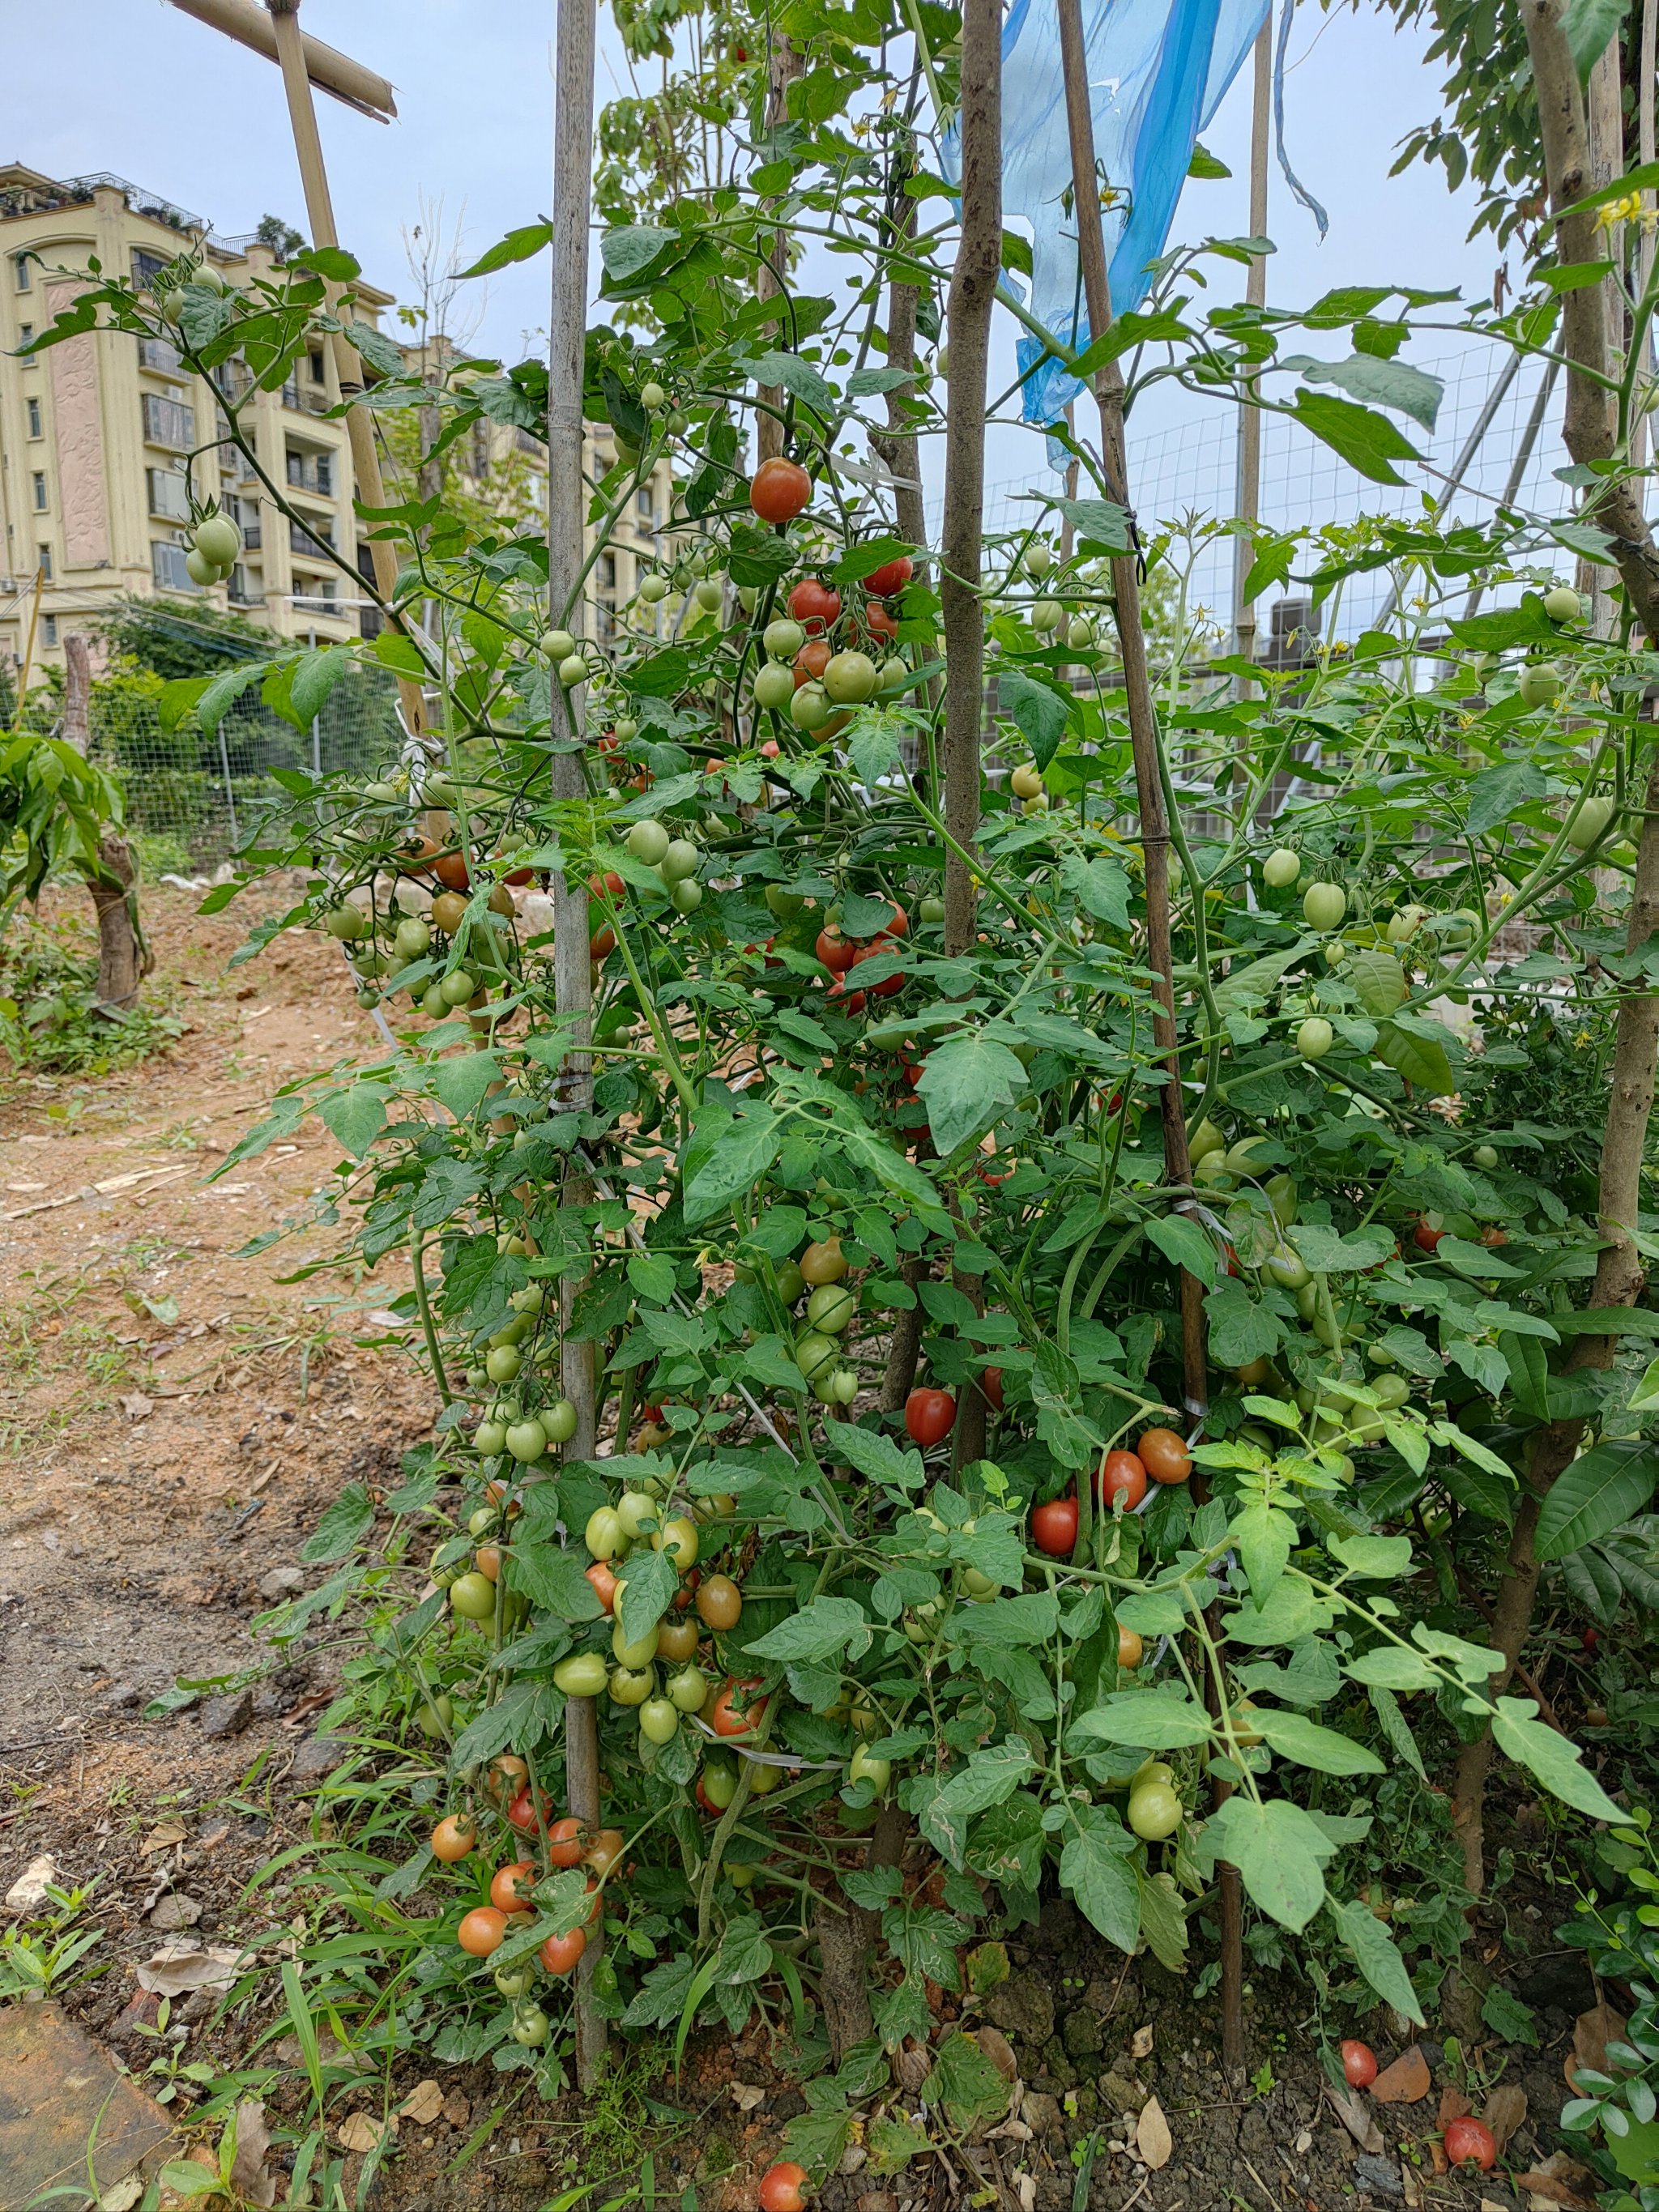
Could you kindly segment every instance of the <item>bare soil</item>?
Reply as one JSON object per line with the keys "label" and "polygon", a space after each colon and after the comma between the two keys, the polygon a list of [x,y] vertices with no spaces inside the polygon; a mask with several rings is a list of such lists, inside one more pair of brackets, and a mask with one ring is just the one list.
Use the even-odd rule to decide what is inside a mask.
{"label": "bare soil", "polygon": [[[372,1316],[407,1286],[407,1267],[286,1280],[331,1250],[338,1233],[314,1218],[337,1150],[313,1130],[210,1181],[280,1083],[380,1047],[325,945],[293,939],[250,966],[227,969],[251,914],[200,918],[189,895],[156,892],[147,908],[161,966],[149,988],[179,1010],[188,1026],[167,1054],[94,1083],[0,1076],[0,1310],[12,1386],[0,1404],[0,1895],[43,1853],[62,1886],[91,1890],[80,1925],[102,1932],[64,2006],[155,2091],[184,2063],[260,2069],[286,2059],[277,1970],[299,1928],[282,1880],[249,1888],[273,1856],[329,1827],[327,1755],[315,1745],[351,1644],[324,1621],[279,1665],[252,1627],[283,1575],[323,1578],[299,1553],[323,1509],[349,1479],[387,1486],[434,1412],[428,1388]],[[819,2198],[824,2212],[903,2212],[989,2201],[1032,2212],[1316,2212],[1351,2203],[1522,2210],[1528,2199],[1498,2172],[1475,2181],[1437,2173],[1433,2136],[1455,2074],[1438,2040],[1423,2039],[1433,2087],[1419,2103],[1376,2109],[1382,2148],[1363,2154],[1324,2096],[1309,1985],[1260,1976],[1249,2008],[1254,2080],[1230,2087],[1216,2065],[1214,2007],[1146,1959],[1127,1963],[1060,1902],[1009,1945],[1012,1974],[977,2014],[1005,2033],[1023,2086],[1010,2122],[988,2145],[880,2175],[857,2145]],[[336,2099],[330,2124],[386,2116],[433,2076],[440,2091],[403,2118],[365,2201],[400,2212],[535,2211],[556,2191],[588,2182],[593,2203],[694,2203],[704,2212],[745,2212],[789,2118],[805,2109],[787,2050],[758,2033],[696,2039],[677,2077],[660,2048],[633,2051],[596,2100],[539,2106],[519,2075],[433,2067],[418,2053]],[[1480,2051],[1486,2081],[1522,2089],[1526,2113],[1504,2161],[1516,2174],[1549,2156],[1573,2014],[1591,2001],[1576,1961],[1553,1960],[1549,1913],[1534,1905],[1524,1934],[1532,1965],[1499,1966],[1537,2009],[1541,2050]],[[226,2018],[205,1992],[182,1999],[165,2045],[132,1969],[179,1934],[257,1952],[269,1986]],[[295,2074],[256,2080],[273,2121],[301,2119],[304,2087]],[[1166,2164],[1148,2162],[1136,2115],[1156,2096],[1174,2144]],[[187,1709],[149,1719],[145,1709],[179,1680],[209,1685]],[[199,2085],[183,2084],[173,2106],[185,2132]],[[284,1226],[291,1234],[250,1255],[249,1241]]]}

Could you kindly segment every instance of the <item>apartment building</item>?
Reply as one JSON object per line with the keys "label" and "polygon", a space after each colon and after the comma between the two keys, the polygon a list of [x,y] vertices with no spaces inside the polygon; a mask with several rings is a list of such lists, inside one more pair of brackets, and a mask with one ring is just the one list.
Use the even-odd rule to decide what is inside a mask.
{"label": "apartment building", "polygon": [[[380,618],[360,580],[370,560],[354,515],[352,474],[344,422],[324,418],[338,397],[326,350],[314,348],[279,392],[256,393],[242,416],[261,471],[283,489],[301,524],[274,509],[256,471],[232,444],[214,441],[227,426],[221,401],[248,392],[250,372],[234,359],[218,370],[219,387],[187,372],[170,343],[116,332],[88,333],[21,360],[15,351],[72,301],[89,258],[142,283],[184,250],[202,248],[230,284],[246,283],[275,265],[271,250],[253,237],[218,240],[200,218],[106,173],[58,181],[16,164],[0,165],[0,655],[15,676],[27,659],[34,676],[60,658],[64,635],[124,595],[163,595],[240,611],[281,635],[325,642],[374,634]],[[532,526],[545,511],[545,449],[524,430],[491,422],[478,425],[462,458],[461,488],[483,505]],[[640,492],[590,579],[594,630],[606,639],[667,526],[672,484],[665,464]],[[203,590],[186,572],[185,455],[210,445],[195,460],[195,487],[240,524],[244,556],[224,584]],[[358,318],[379,328],[394,295],[361,282],[355,287]],[[608,426],[589,431],[589,469],[601,474],[613,458]]]}

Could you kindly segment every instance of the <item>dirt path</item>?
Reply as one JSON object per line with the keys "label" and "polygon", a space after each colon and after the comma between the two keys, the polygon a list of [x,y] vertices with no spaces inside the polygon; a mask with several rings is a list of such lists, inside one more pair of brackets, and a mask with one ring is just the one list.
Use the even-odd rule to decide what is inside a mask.
{"label": "dirt path", "polygon": [[[0,1401],[0,1894],[50,1830],[64,1876],[82,1881],[119,1852],[120,1809],[163,1790],[200,1797],[228,1785],[270,1746],[272,1773],[287,1765],[336,1676],[325,1629],[280,1674],[241,1684],[263,1656],[247,1626],[286,1585],[324,1578],[297,1555],[324,1506],[348,1479],[384,1481],[429,1419],[426,1395],[407,1361],[371,1348],[388,1334],[385,1304],[407,1288],[407,1268],[389,1259],[370,1279],[329,1273],[297,1284],[282,1280],[333,1249],[339,1234],[312,1218],[338,1149],[314,1126],[217,1182],[208,1181],[279,1085],[298,1073],[379,1049],[378,1034],[343,985],[331,946],[296,935],[248,966],[226,969],[253,915],[199,918],[193,894],[151,893],[145,912],[160,963],[149,988],[187,1026],[170,1052],[91,1081],[0,1074],[0,1316],[11,1386]],[[144,1711],[179,1678],[232,1686],[183,1712],[147,1720]],[[65,898],[47,916],[78,935],[79,903]],[[251,1257],[240,1248],[287,1224],[297,1231]]]}

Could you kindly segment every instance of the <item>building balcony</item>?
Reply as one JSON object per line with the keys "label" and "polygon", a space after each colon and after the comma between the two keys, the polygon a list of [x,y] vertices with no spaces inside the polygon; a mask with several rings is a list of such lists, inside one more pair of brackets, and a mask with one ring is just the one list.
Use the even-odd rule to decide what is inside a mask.
{"label": "building balcony", "polygon": [[331,403],[325,387],[301,383],[298,379],[291,379],[280,388],[283,405],[294,411],[313,416],[323,415],[329,411]]}

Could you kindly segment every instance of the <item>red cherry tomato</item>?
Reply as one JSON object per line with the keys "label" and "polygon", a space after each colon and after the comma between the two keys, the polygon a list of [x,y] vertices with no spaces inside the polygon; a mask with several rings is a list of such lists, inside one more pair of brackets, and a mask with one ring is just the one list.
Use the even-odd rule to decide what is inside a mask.
{"label": "red cherry tomato", "polygon": [[788,522],[805,510],[811,496],[811,484],[807,471],[798,463],[776,455],[763,462],[750,482],[750,503],[754,513],[763,520],[777,525]]}
{"label": "red cherry tomato", "polygon": [[1096,1479],[1096,1497],[1106,1511],[1115,1511],[1121,1499],[1123,1510],[1130,1511],[1138,1507],[1146,1493],[1148,1469],[1135,1453],[1119,1449],[1107,1453]]}
{"label": "red cherry tomato", "polygon": [[583,1824],[577,1817],[568,1816],[552,1823],[548,1831],[547,1856],[550,1864],[556,1868],[567,1869],[575,1866],[580,1862],[585,1846]]}
{"label": "red cherry tomato", "polygon": [[924,1450],[939,1444],[951,1433],[957,1416],[957,1402],[951,1392],[942,1389],[924,1387],[911,1390],[905,1406],[905,1427],[912,1440]]}
{"label": "red cherry tomato", "polygon": [[902,588],[912,578],[913,564],[909,556],[900,556],[884,564],[863,580],[865,591],[873,599],[887,599]]}
{"label": "red cherry tomato", "polygon": [[470,887],[471,879],[465,856],[459,853],[441,854],[432,865],[432,872],[445,888],[458,892],[466,891]]}
{"label": "red cherry tomato", "polygon": [[492,1905],[508,1915],[532,1911],[527,1894],[537,1879],[537,1869],[533,1862],[526,1860],[507,1864],[497,1869],[491,1881],[490,1896]]}
{"label": "red cherry tomato", "polygon": [[615,950],[617,943],[616,931],[607,925],[590,937],[589,949],[591,960],[602,961]]}
{"label": "red cherry tomato", "polygon": [[1599,1631],[1591,1625],[1583,1630],[1581,1638],[1581,1648],[1588,1651],[1595,1650],[1601,1639]]}
{"label": "red cherry tomato", "polygon": [[1031,1536],[1039,1549],[1052,1556],[1069,1556],[1074,1548],[1078,1533],[1079,1513],[1079,1502],[1074,1494],[1034,1507],[1031,1516]]}
{"label": "red cherry tomato", "polygon": [[506,1816],[510,1826],[521,1833],[534,1833],[539,1829],[544,1829],[551,1802],[544,1792],[533,1798],[527,1786],[515,1796],[507,1808]]}
{"label": "red cherry tomato", "polygon": [[981,1393],[993,1410],[1000,1413],[1004,1410],[1003,1371],[1000,1367],[993,1366],[983,1369],[979,1378]]}
{"label": "red cherry tomato", "polygon": [[872,636],[890,641],[896,637],[898,627],[897,619],[888,608],[878,600],[872,599],[866,605],[864,611],[866,629]]}
{"label": "red cherry tomato", "polygon": [[807,2175],[804,2168],[793,2161],[782,2161],[768,2167],[758,2185],[757,2198],[760,2212],[803,2212]]}
{"label": "red cherry tomato", "polygon": [[830,924],[819,933],[815,947],[816,954],[821,963],[833,974],[843,975],[851,968],[857,955],[858,948],[855,943],[843,934],[838,925]]}
{"label": "red cherry tomato", "polygon": [[1484,2122],[1469,2117],[1461,2117],[1451,2121],[1445,2129],[1444,2147],[1449,2163],[1453,2166],[1473,2165],[1482,2172],[1491,2171],[1497,2160],[1497,2143],[1492,2130]]}
{"label": "red cherry tomato", "polygon": [[1375,2053],[1368,2045],[1357,2039],[1345,2039],[1340,2045],[1340,2055],[1345,2077],[1351,2087],[1367,2087],[1377,2076],[1378,2064]]}
{"label": "red cherry tomato", "polygon": [[836,1004],[838,1010],[849,1016],[856,1016],[865,1012],[866,994],[862,990],[851,990],[844,977],[838,977],[826,994],[827,1000]]}
{"label": "red cherry tomato", "polygon": [[892,907],[890,918],[876,933],[875,942],[878,943],[884,939],[902,939],[908,934],[908,914],[902,906],[896,904]]}
{"label": "red cherry tomato", "polygon": [[1185,1442],[1176,1431],[1159,1426],[1145,1431],[1139,1439],[1134,1451],[1146,1471],[1155,1482],[1169,1485],[1185,1483],[1191,1475],[1193,1461]]}
{"label": "red cherry tomato", "polygon": [[584,1929],[577,1928],[562,1936],[551,1936],[543,1942],[538,1954],[544,1969],[551,1976],[562,1976],[569,1972],[576,1965],[586,1948],[586,1936]]}
{"label": "red cherry tomato", "polygon": [[820,634],[838,619],[842,610],[840,593],[817,579],[807,579],[794,586],[789,596],[789,613],[811,632]]}
{"label": "red cherry tomato", "polygon": [[797,653],[793,664],[795,690],[799,690],[810,682],[821,678],[833,654],[832,647],[824,638],[811,638]]}
{"label": "red cherry tomato", "polygon": [[709,1711],[710,1723],[717,1735],[728,1738],[750,1735],[764,1713],[767,1700],[750,1701],[748,1693],[759,1686],[757,1677],[741,1682],[727,1678]]}
{"label": "red cherry tomato", "polygon": [[1432,1227],[1425,1220],[1419,1220],[1413,1230],[1413,1240],[1419,1249],[1427,1254],[1433,1254],[1445,1232]]}
{"label": "red cherry tomato", "polygon": [[617,1583],[617,1578],[606,1562],[596,1562],[584,1571],[585,1578],[588,1580],[599,1601],[603,1610],[607,1614],[613,1614]]}
{"label": "red cherry tomato", "polygon": [[507,1915],[496,1906],[474,1908],[463,1917],[457,1931],[457,1941],[462,1949],[475,1957],[487,1957],[503,1940],[507,1932]]}
{"label": "red cherry tomato", "polygon": [[590,896],[614,900],[623,896],[625,887],[623,878],[615,872],[607,871],[602,876],[597,872],[591,874],[586,881]]}
{"label": "red cherry tomato", "polygon": [[[902,970],[899,970],[867,987],[873,995],[890,996],[896,994],[903,987],[906,978]],[[893,944],[877,942],[860,950],[854,956],[854,966],[893,951]]]}

